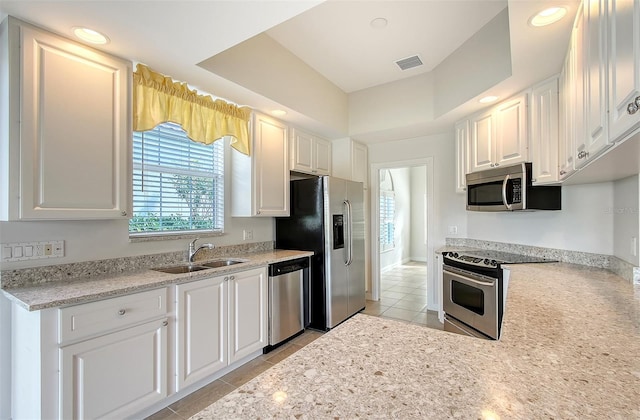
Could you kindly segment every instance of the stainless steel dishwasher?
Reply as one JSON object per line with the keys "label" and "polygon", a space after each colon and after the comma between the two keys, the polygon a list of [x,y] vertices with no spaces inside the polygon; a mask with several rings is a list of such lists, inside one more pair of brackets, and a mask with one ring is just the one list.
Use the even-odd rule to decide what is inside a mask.
{"label": "stainless steel dishwasher", "polygon": [[274,346],[304,330],[305,326],[305,289],[305,280],[308,276],[309,268],[309,257],[292,260],[269,265],[269,347],[265,350],[268,351]]}

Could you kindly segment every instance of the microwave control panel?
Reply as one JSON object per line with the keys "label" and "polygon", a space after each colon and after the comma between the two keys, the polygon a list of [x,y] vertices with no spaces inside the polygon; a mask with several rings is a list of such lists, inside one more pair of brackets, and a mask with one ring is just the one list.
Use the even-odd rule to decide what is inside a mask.
{"label": "microwave control panel", "polygon": [[517,203],[521,203],[522,201],[522,180],[521,178],[517,178],[512,180],[511,179],[512,185],[512,203],[509,204]]}

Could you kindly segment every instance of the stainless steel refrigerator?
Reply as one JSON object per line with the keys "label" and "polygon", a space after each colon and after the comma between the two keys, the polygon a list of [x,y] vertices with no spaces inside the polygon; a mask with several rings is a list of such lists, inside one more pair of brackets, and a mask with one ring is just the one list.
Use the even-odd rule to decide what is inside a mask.
{"label": "stainless steel refrigerator", "polygon": [[290,200],[290,217],[276,219],[275,247],[279,249],[293,249],[314,251],[314,255],[311,259],[310,276],[307,292],[308,301],[307,305],[309,320],[308,326],[318,329],[327,330],[336,326],[365,307],[364,237],[365,233],[363,183],[325,176],[320,177],[291,181]]}

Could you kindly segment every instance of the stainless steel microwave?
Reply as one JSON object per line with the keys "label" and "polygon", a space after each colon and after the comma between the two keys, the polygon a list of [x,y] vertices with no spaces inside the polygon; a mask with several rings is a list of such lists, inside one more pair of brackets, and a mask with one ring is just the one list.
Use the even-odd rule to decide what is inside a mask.
{"label": "stainless steel microwave", "polygon": [[531,177],[532,171],[532,163],[527,162],[514,165],[499,167],[484,171],[466,174],[467,190],[467,202],[466,209],[472,211],[504,211],[527,210],[561,210],[561,186],[533,186]]}

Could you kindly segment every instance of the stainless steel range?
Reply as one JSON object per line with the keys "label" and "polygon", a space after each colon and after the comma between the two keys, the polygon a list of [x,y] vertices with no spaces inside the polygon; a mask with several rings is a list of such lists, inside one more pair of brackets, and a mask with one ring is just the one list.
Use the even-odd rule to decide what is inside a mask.
{"label": "stainless steel range", "polygon": [[443,253],[443,308],[445,313],[444,330],[487,339],[499,340],[509,278],[509,271],[504,270],[501,265],[506,264],[550,262],[553,260],[488,250],[476,251],[455,251]]}

